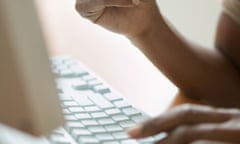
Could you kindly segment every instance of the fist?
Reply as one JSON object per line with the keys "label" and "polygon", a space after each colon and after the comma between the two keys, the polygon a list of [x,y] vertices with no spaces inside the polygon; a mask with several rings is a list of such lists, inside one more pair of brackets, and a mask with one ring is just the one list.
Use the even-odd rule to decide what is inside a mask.
{"label": "fist", "polygon": [[149,28],[156,18],[159,18],[160,14],[155,0],[77,0],[76,4],[76,8],[80,15],[88,19],[97,24],[98,24],[111,31],[127,35],[136,35],[141,33],[145,31]]}

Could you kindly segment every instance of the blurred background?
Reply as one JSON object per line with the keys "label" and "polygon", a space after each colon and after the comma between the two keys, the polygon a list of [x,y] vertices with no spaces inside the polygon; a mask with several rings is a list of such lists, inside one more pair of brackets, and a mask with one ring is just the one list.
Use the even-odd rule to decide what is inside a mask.
{"label": "blurred background", "polygon": [[[75,0],[35,0],[39,9],[39,13],[41,16],[41,20],[51,56],[62,55],[68,55],[76,58],[102,78],[131,102],[144,111],[153,116],[163,112],[171,102],[178,90],[162,73],[151,64],[148,59],[123,36],[112,33],[90,22],[79,16],[75,10]],[[214,35],[218,18],[221,10],[221,0],[159,0],[159,5],[162,13],[182,34],[188,38],[209,48],[213,48]]]}

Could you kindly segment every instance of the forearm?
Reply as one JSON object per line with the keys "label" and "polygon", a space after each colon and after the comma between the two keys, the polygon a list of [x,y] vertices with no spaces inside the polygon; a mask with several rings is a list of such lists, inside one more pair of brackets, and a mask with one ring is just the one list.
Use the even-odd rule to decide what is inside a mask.
{"label": "forearm", "polygon": [[240,85],[239,74],[232,64],[217,50],[210,50],[194,45],[187,41],[168,26],[168,24],[164,22],[159,15],[159,19],[156,19],[155,23],[151,25],[150,29],[141,35],[129,37],[129,38],[136,46],[140,48],[145,55],[174,83],[188,96],[201,99],[215,105],[220,106],[239,106],[240,97],[237,96],[240,94]]}

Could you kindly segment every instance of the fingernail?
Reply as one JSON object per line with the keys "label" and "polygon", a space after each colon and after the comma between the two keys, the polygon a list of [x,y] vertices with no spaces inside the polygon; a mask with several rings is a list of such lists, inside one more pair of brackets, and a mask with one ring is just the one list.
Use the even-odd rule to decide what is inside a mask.
{"label": "fingernail", "polygon": [[138,125],[134,127],[129,129],[128,132],[129,136],[133,137],[131,138],[136,138],[140,136],[142,129],[143,126],[142,125]]}
{"label": "fingernail", "polygon": [[135,5],[139,5],[140,1],[141,0],[132,0],[132,3]]}

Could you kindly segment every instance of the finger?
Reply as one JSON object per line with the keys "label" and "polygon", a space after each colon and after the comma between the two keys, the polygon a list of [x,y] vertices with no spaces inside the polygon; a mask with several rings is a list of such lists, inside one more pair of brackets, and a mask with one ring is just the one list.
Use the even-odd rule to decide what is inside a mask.
{"label": "finger", "polygon": [[140,2],[140,0],[103,0],[106,7],[130,7],[136,5],[138,5]]}
{"label": "finger", "polygon": [[80,14],[81,16],[91,20],[93,20],[99,17],[99,13],[93,12],[81,12]]}
{"label": "finger", "polygon": [[173,131],[174,132],[169,133],[168,137],[161,141],[157,142],[157,144],[165,144],[169,143],[174,144],[187,144],[198,141],[202,140],[207,141],[225,142],[228,143],[240,143],[239,135],[240,133],[240,129],[238,129],[230,127],[222,127],[221,124],[199,124],[201,125],[193,126],[184,126],[180,127]]}
{"label": "finger", "polygon": [[90,20],[95,23],[95,22],[99,21],[98,20],[103,14],[106,7],[133,7],[139,4],[140,2],[140,0],[77,0],[76,5],[75,4],[76,9],[79,13],[82,16]]}
{"label": "finger", "polygon": [[76,9],[79,13],[80,11],[80,14],[89,12],[94,13],[105,8],[103,0],[77,0],[76,3]]}
{"label": "finger", "polygon": [[77,0],[76,7],[79,12],[85,11],[86,12],[90,11],[92,12],[97,10],[102,9],[106,7],[132,7],[140,3],[140,1],[138,0]]}
{"label": "finger", "polygon": [[175,108],[175,109],[156,118],[147,121],[137,126],[129,131],[129,135],[134,138],[141,138],[154,135],[161,132],[169,132],[178,127],[181,125],[185,125],[203,123],[214,123],[219,122],[219,123],[227,120],[233,115],[230,115],[233,113],[226,112],[228,111],[218,110],[210,107],[191,105],[185,105]]}

